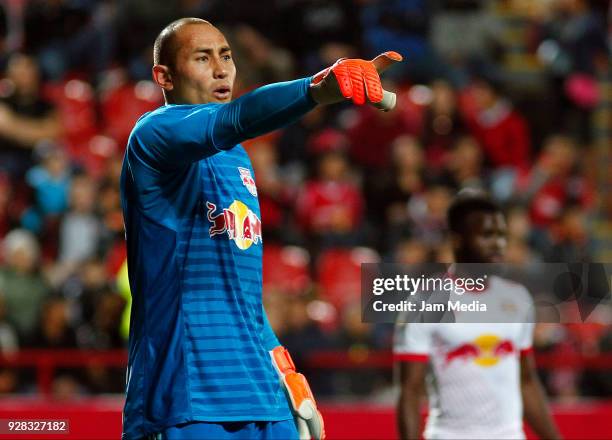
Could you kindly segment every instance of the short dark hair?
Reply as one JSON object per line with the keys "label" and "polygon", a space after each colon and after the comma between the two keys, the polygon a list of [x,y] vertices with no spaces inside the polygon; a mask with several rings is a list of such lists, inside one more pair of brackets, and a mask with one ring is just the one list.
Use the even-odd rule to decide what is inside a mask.
{"label": "short dark hair", "polygon": [[181,26],[192,24],[206,24],[211,25],[211,23],[203,19],[192,17],[177,19],[166,26],[159,34],[154,42],[153,55],[153,61],[154,65],[162,65],[173,66],[174,64],[176,53],[178,49],[176,43],[176,32]]}
{"label": "short dark hair", "polygon": [[455,233],[464,233],[465,222],[470,213],[477,212],[482,212],[495,214],[503,212],[500,206],[494,201],[490,197],[485,191],[472,189],[464,189],[457,194],[449,207],[447,214],[447,222],[449,231]]}

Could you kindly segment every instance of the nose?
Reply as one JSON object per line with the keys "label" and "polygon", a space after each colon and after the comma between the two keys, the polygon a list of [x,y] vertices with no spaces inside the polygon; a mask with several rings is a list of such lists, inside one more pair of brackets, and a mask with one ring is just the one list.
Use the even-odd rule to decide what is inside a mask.
{"label": "nose", "polygon": [[213,71],[213,75],[215,79],[223,79],[227,77],[228,76],[228,72],[225,65],[223,63],[219,58],[215,58],[214,62]]}

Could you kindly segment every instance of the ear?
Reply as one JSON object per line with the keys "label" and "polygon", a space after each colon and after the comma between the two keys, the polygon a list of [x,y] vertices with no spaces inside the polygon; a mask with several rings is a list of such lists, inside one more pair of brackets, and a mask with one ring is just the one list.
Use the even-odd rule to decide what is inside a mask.
{"label": "ear", "polygon": [[169,67],[162,65],[154,65],[152,69],[152,73],[153,79],[160,87],[166,91],[169,91],[173,89],[173,82]]}

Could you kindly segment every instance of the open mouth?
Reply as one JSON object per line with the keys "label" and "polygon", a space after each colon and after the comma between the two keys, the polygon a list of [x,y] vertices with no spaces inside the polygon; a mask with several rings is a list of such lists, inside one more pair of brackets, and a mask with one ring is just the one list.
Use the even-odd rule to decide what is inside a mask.
{"label": "open mouth", "polygon": [[222,87],[217,88],[213,91],[213,95],[219,100],[225,100],[229,99],[231,95],[231,91],[230,87],[226,86],[222,86]]}

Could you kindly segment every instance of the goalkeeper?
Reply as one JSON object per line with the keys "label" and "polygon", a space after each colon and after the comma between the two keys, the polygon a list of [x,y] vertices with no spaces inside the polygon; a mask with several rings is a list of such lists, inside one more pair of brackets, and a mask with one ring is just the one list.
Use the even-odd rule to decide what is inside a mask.
{"label": "goalkeeper", "polygon": [[378,73],[402,58],[391,51],[371,61],[341,60],[313,77],[265,86],[232,101],[232,89],[236,72],[231,51],[221,31],[202,19],[188,18],[170,23],[155,40],[153,78],[163,90],[166,105],[139,118],[130,136],[122,168],[121,193],[128,252],[128,268],[132,297],[126,400],[123,415],[123,439],[257,439],[324,438],[323,421],[304,377],[296,372],[290,357],[271,330],[262,306],[262,232],[254,173],[249,158],[239,142],[285,126],[317,106],[351,99],[356,104],[369,103],[387,111],[395,105],[395,95],[382,89]]}

